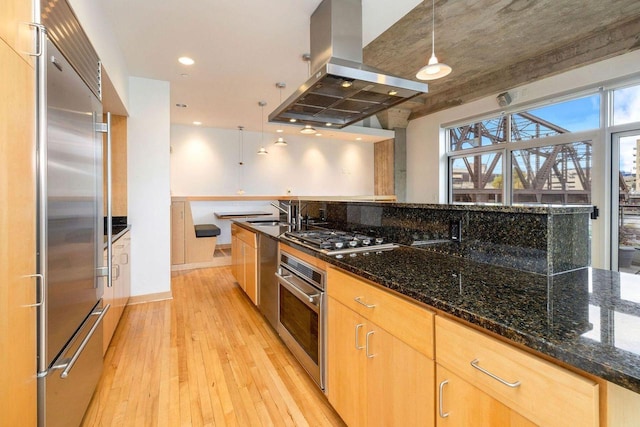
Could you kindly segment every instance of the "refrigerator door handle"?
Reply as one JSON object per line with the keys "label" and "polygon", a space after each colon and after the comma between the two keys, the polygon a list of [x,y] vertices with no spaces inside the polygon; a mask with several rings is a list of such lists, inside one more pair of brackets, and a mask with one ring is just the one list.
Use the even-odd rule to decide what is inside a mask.
{"label": "refrigerator door handle", "polygon": [[99,316],[98,318],[74,354],[70,359],[63,359],[60,364],[55,364],[52,366],[52,370],[59,369],[64,369],[60,376],[60,378],[64,379],[68,377],[70,372],[86,346],[91,339],[110,307],[108,303],[104,308],[95,311],[91,313],[91,316]]}
{"label": "refrigerator door handle", "polygon": [[112,229],[112,154],[111,150],[112,146],[111,135],[111,112],[106,112],[107,119],[106,123],[96,123],[95,131],[99,133],[106,133],[106,166],[107,170],[106,185],[106,193],[107,233],[107,265],[97,269],[97,273],[98,277],[107,277],[107,287],[112,287],[113,283],[113,275],[112,271],[113,267],[112,254],[113,254],[112,241],[113,238]]}

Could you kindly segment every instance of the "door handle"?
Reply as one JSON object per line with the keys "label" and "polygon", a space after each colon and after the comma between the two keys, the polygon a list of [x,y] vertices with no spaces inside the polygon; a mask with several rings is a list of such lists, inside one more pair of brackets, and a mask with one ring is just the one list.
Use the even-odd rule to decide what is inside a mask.
{"label": "door handle", "polygon": [[362,301],[362,297],[357,297],[353,299],[358,303],[370,309],[376,308],[375,307],[375,305],[369,304],[366,303]]}
{"label": "door handle", "polygon": [[370,354],[369,351],[369,337],[375,333],[375,331],[371,331],[366,334],[365,351],[367,358],[371,358],[375,357],[375,354]]}
{"label": "door handle", "polygon": [[439,388],[439,407],[438,405],[439,416],[442,418],[447,418],[449,415],[449,413],[444,413],[443,404],[443,395],[444,387],[447,383],[448,385],[448,380],[445,380],[440,383]]}
{"label": "door handle", "polygon": [[26,278],[36,278],[38,286],[39,302],[36,295],[36,303],[24,305],[24,307],[42,307],[44,303],[45,288],[44,283],[44,274],[32,274],[24,276]]}
{"label": "door handle", "polygon": [[357,324],[355,327],[355,346],[356,350],[361,350],[365,348],[364,346],[359,346],[359,332],[358,334],[359,329],[363,327],[365,325],[363,324]]}

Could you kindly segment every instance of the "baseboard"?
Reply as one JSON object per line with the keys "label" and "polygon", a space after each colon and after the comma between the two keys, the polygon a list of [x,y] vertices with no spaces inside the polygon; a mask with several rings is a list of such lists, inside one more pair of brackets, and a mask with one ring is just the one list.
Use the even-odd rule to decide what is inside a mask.
{"label": "baseboard", "polygon": [[179,271],[195,269],[204,268],[218,267],[231,265],[231,257],[218,257],[220,258],[215,258],[211,261],[196,263],[171,265],[171,271]]}
{"label": "baseboard", "polygon": [[132,305],[144,303],[168,300],[172,299],[172,292],[170,291],[165,292],[149,294],[133,296],[129,297],[127,305]]}

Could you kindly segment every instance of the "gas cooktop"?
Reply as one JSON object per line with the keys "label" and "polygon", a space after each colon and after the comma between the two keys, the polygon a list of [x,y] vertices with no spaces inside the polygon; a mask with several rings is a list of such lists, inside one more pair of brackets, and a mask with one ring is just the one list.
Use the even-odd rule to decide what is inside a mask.
{"label": "gas cooktop", "polygon": [[385,242],[383,237],[375,237],[353,232],[348,232],[336,230],[313,230],[309,231],[293,231],[284,233],[284,237],[301,245],[328,255],[339,255],[361,252],[376,252],[388,250],[398,247],[397,244]]}

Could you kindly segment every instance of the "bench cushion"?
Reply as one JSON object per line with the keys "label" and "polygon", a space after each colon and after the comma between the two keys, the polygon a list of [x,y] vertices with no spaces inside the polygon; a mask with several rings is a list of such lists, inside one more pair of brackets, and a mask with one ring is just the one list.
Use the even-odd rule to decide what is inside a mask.
{"label": "bench cushion", "polygon": [[197,238],[206,237],[214,237],[220,235],[221,231],[220,228],[213,224],[200,224],[195,226],[195,233]]}

